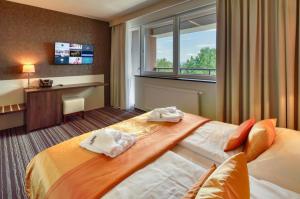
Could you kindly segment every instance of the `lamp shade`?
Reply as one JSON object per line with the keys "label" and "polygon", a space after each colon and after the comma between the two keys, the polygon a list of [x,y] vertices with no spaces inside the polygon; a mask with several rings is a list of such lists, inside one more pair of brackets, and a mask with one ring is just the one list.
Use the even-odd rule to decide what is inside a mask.
{"label": "lamp shade", "polygon": [[26,64],[24,65],[23,66],[23,73],[34,73],[35,71],[35,66],[32,64]]}

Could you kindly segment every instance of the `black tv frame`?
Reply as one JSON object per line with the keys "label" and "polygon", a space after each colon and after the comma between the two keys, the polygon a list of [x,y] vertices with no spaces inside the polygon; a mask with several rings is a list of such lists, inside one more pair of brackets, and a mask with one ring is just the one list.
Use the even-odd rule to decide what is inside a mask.
{"label": "black tv frame", "polygon": [[[54,59],[53,61],[54,65],[69,65],[74,66],[79,65],[77,66],[84,65],[90,65],[94,64],[94,56],[95,52],[94,54],[95,50],[94,49],[95,49],[93,44],[89,44],[85,43],[85,44],[74,42],[67,42],[61,41],[57,41],[55,42],[54,43]],[[79,64],[73,64],[67,63],[69,64],[64,64],[56,63],[55,60],[56,56],[55,53],[56,49],[55,47],[56,43],[63,43],[76,44],[85,45],[89,45],[93,47],[93,56],[92,55],[93,59],[93,62],[89,64],[81,64],[83,63]]]}

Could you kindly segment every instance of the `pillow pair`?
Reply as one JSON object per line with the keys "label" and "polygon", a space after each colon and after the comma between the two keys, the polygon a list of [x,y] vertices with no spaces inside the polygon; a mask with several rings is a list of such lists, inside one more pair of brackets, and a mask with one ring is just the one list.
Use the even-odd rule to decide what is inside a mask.
{"label": "pillow pair", "polygon": [[206,173],[201,176],[199,180],[187,193],[182,199],[213,199],[220,198],[225,199],[242,198],[246,199],[250,198],[249,178],[248,174],[246,156],[242,153],[240,153],[234,156],[233,156],[227,160],[217,168],[214,164]]}
{"label": "pillow pair", "polygon": [[240,146],[246,142],[244,150],[248,162],[252,161],[271,146],[274,141],[275,137],[275,133],[276,119],[268,119],[260,121],[255,124],[255,119],[249,119],[241,124],[237,129],[230,137],[224,149],[225,152],[232,150]]}

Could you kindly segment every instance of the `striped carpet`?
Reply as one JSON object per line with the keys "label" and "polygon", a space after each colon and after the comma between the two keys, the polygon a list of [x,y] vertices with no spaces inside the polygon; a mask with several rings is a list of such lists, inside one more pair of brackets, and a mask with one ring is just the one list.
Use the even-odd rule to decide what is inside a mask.
{"label": "striped carpet", "polygon": [[70,117],[68,122],[62,125],[27,133],[21,128],[17,128],[1,131],[0,132],[0,199],[27,199],[24,189],[24,175],[26,166],[33,157],[39,152],[49,147],[68,139],[86,132],[104,127],[135,116],[144,112],[138,110],[124,111],[107,107],[96,110],[86,112],[84,120],[79,117]]}

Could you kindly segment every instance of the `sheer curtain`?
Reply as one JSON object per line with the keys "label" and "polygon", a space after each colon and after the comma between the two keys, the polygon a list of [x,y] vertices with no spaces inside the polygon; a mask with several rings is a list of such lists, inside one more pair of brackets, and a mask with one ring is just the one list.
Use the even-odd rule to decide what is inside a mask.
{"label": "sheer curtain", "polygon": [[126,92],[127,88],[126,73],[125,51],[126,31],[126,25],[124,24],[120,24],[112,27],[111,38],[111,75],[110,79],[111,97],[111,106],[115,107],[116,108],[126,109],[127,108],[126,101]]}
{"label": "sheer curtain", "polygon": [[300,3],[299,0],[218,0],[217,5],[217,103],[217,116],[219,120],[237,124],[251,117],[258,120],[266,118],[278,118],[278,122],[279,126],[295,129],[300,129],[300,84],[299,80],[300,72],[299,59],[300,57],[299,44],[300,34],[299,23],[300,19],[299,10]]}

